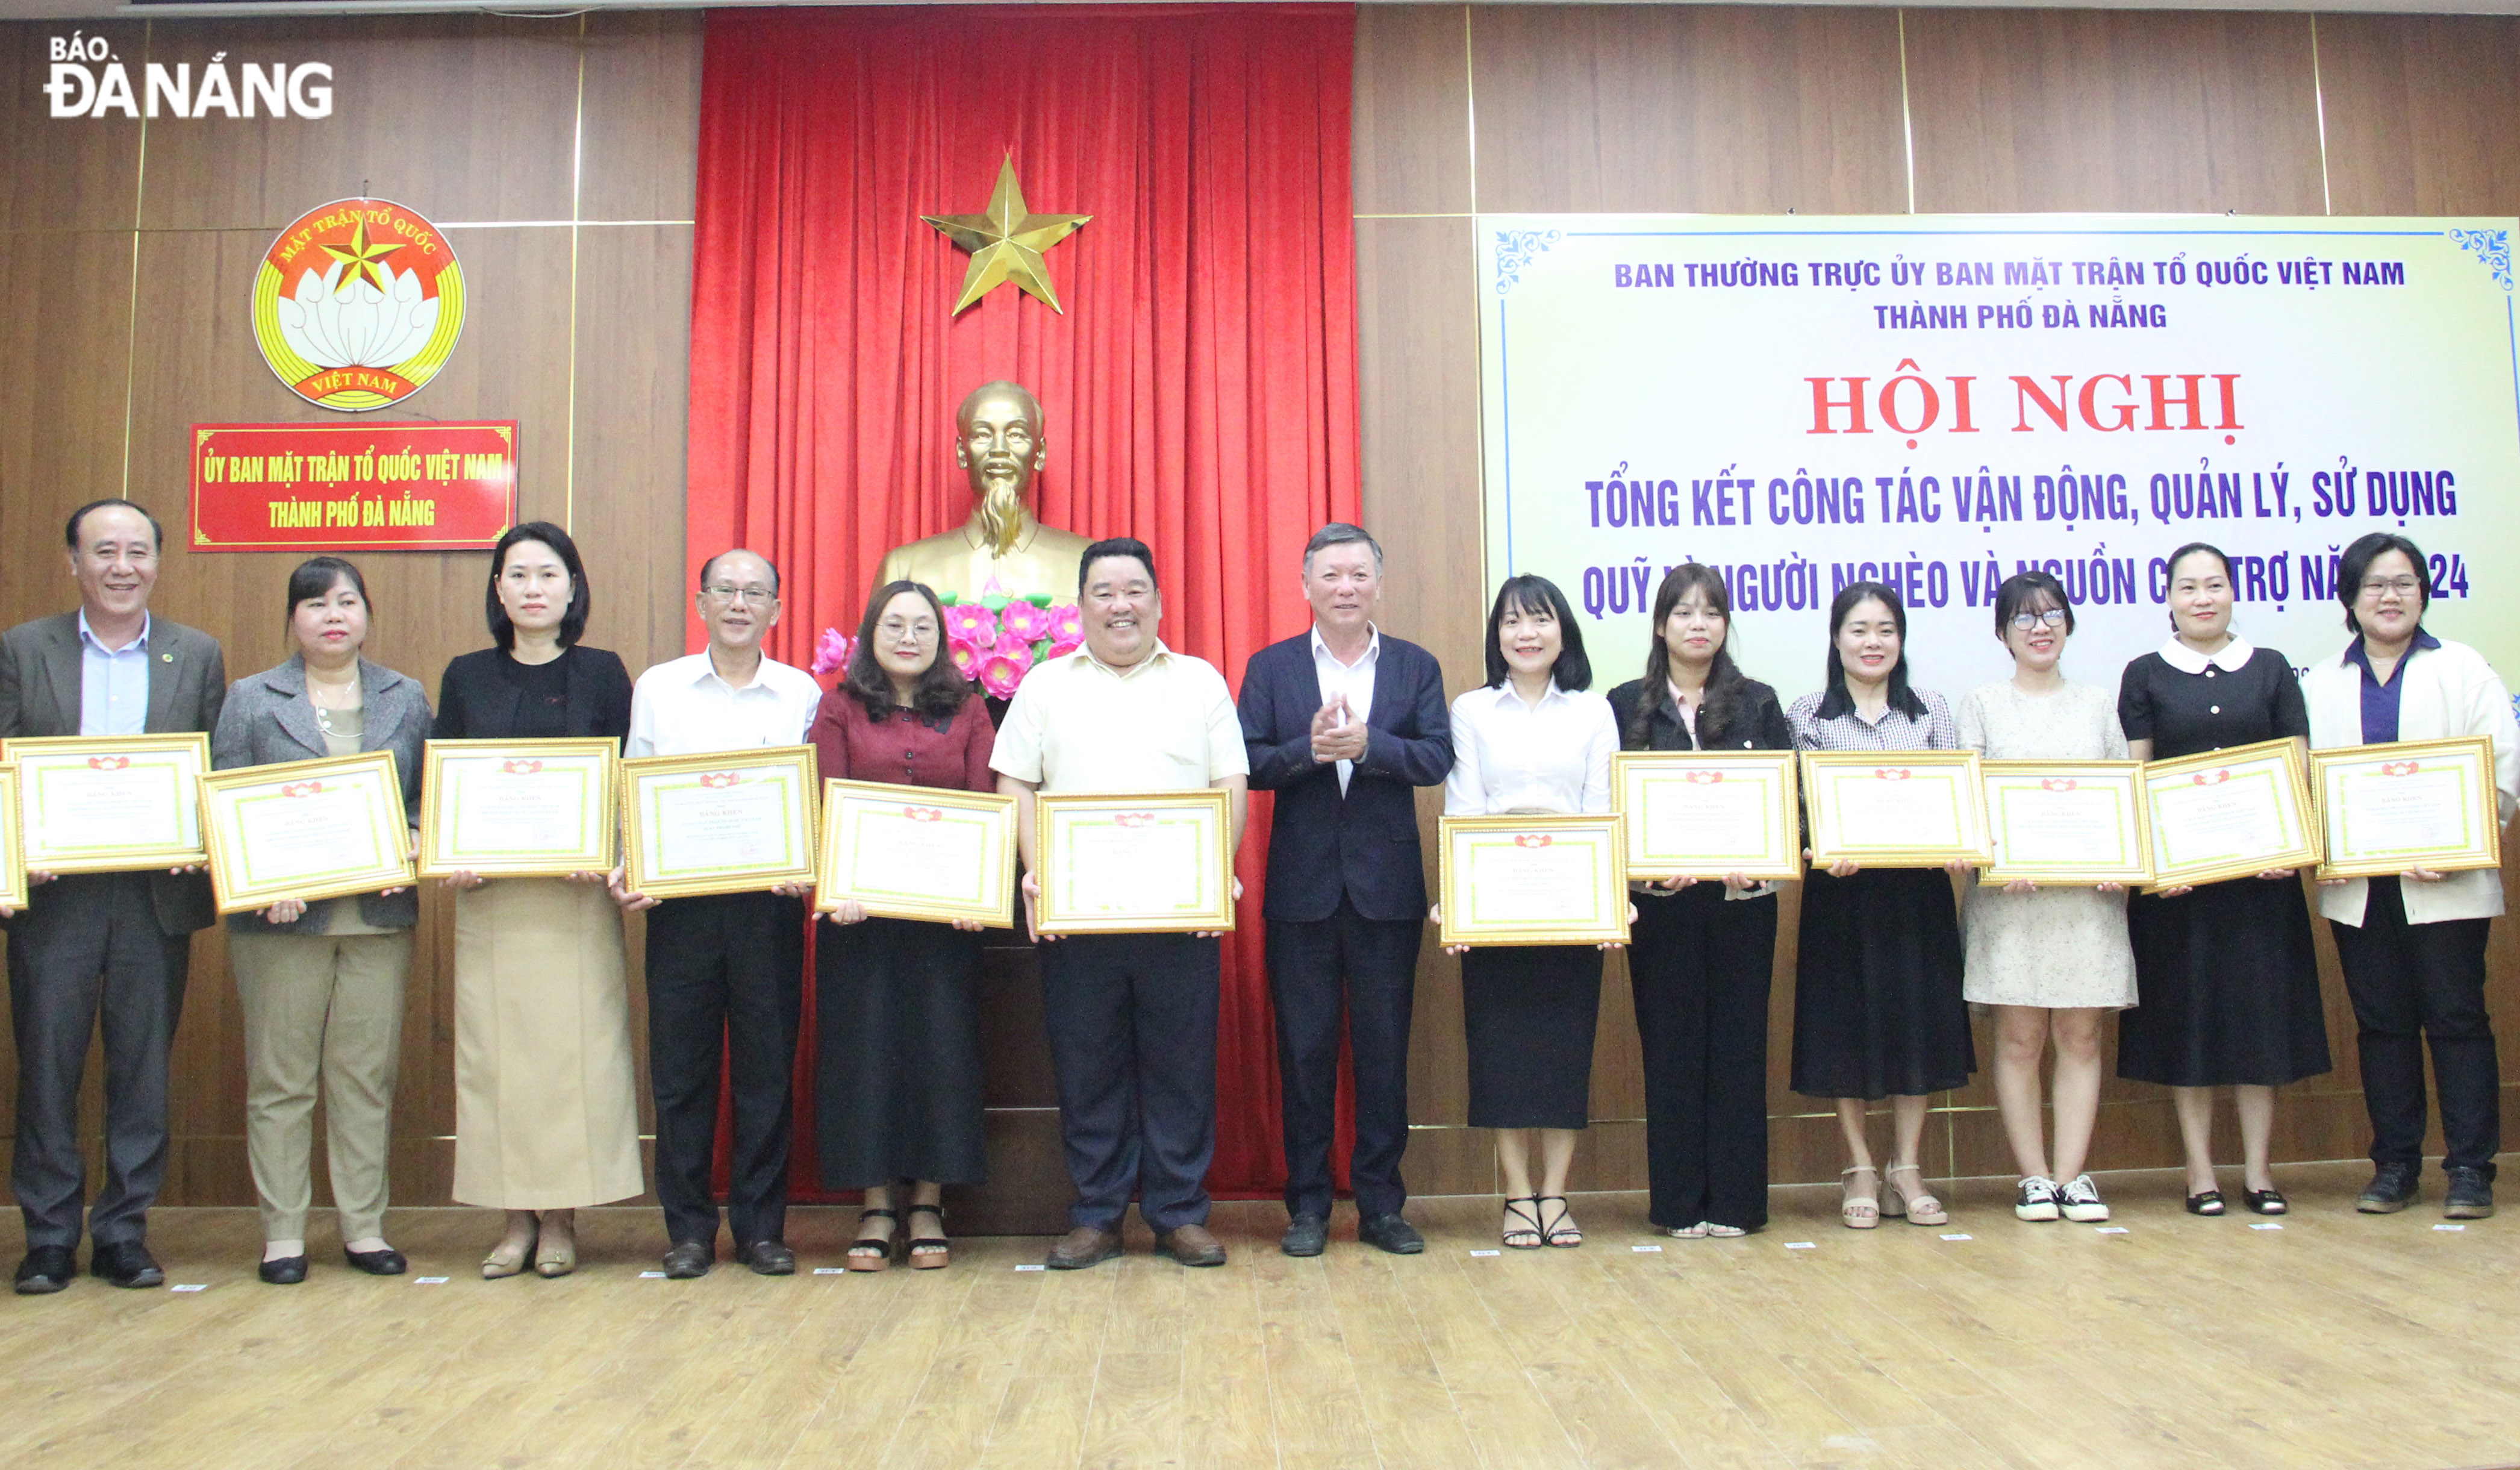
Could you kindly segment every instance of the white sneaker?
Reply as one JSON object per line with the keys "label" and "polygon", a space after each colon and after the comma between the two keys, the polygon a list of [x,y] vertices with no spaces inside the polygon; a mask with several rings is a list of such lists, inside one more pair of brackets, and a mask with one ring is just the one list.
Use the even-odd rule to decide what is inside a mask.
{"label": "white sneaker", "polygon": [[2087,1172],[2064,1185],[2061,1192],[2063,1217],[2075,1222],[2098,1222],[2110,1218],[2109,1207],[2102,1202],[2095,1185]]}
{"label": "white sneaker", "polygon": [[2030,1176],[2020,1180],[2014,1212],[2019,1219],[2038,1222],[2052,1221],[2059,1217],[2058,1194],[2055,1182],[2044,1176]]}

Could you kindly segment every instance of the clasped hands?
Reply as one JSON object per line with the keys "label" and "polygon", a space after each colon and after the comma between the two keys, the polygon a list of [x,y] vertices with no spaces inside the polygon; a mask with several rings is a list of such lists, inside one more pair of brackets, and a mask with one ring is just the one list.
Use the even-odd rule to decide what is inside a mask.
{"label": "clasped hands", "polygon": [[1356,715],[1343,693],[1332,697],[1318,710],[1311,722],[1310,739],[1313,758],[1318,764],[1341,760],[1358,761],[1365,757],[1370,731],[1365,721]]}

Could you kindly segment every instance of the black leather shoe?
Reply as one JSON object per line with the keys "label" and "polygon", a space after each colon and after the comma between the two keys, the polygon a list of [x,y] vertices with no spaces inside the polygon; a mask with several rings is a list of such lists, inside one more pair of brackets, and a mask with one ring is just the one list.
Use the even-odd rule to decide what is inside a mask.
{"label": "black leather shoe", "polygon": [[2446,1217],[2454,1219],[2491,1217],[2495,1212],[2491,1181],[2481,1169],[2469,1166],[2447,1169],[2448,1182],[2444,1212]]}
{"label": "black leather shoe", "polygon": [[692,1279],[707,1275],[713,1263],[713,1245],[704,1242],[686,1241],[675,1243],[664,1256],[662,1263],[665,1276],[669,1279]]}
{"label": "black leather shoe", "polygon": [[1322,1255],[1327,1245],[1327,1219],[1319,1215],[1305,1213],[1292,1216],[1282,1237],[1281,1250],[1286,1256],[1296,1258],[1312,1258]]}
{"label": "black leather shoe", "polygon": [[348,1263],[359,1270],[374,1275],[386,1276],[403,1274],[407,1268],[406,1257],[389,1246],[375,1251],[365,1252],[351,1252],[345,1248],[344,1255]]}
{"label": "black leather shoe", "polygon": [[1415,1255],[1423,1253],[1425,1245],[1422,1235],[1396,1212],[1361,1219],[1359,1225],[1359,1240],[1374,1245],[1387,1253],[1398,1255]]}
{"label": "black leather shoe", "polygon": [[15,1275],[15,1291],[22,1295],[50,1294],[65,1290],[76,1273],[75,1254],[71,1247],[40,1246],[29,1250],[17,1268]]}
{"label": "black leather shoe", "polygon": [[764,1239],[739,1248],[738,1259],[756,1274],[781,1276],[795,1274],[796,1261],[792,1250],[780,1241]]}
{"label": "black leather shoe", "polygon": [[130,1241],[112,1244],[100,1244],[93,1247],[90,1269],[92,1274],[122,1288],[154,1288],[163,1285],[164,1272],[140,1241]]}
{"label": "black leather shoe", "polygon": [[2357,1205],[2359,1213],[2389,1214],[2401,1211],[2417,1196],[2419,1166],[2401,1163],[2385,1163],[2377,1166],[2372,1179],[2360,1196]]}
{"label": "black leather shoe", "polygon": [[306,1279],[309,1262],[304,1254],[291,1257],[265,1260],[258,1266],[258,1279],[267,1284],[300,1284]]}

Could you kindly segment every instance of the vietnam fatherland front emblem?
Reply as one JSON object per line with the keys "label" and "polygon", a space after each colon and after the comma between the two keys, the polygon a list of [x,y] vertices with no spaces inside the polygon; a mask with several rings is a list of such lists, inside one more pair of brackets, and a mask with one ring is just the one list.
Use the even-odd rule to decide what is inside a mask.
{"label": "vietnam fatherland front emblem", "polygon": [[268,365],[294,393],[319,406],[351,413],[379,409],[414,393],[445,365],[460,334],[465,314],[465,282],[451,246],[437,228],[406,207],[380,200],[338,200],[308,211],[279,233],[256,272],[250,304],[254,335]]}

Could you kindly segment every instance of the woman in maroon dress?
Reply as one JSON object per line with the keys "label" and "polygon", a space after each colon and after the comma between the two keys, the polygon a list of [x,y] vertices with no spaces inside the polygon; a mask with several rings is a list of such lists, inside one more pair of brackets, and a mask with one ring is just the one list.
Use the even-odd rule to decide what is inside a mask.
{"label": "woman in maroon dress", "polygon": [[[940,1186],[979,1182],[984,1176],[982,1070],[975,991],[980,960],[980,926],[875,918],[852,900],[832,913],[817,949],[817,1126],[822,1181],[829,1188],[865,1190],[865,1208],[845,1263],[852,1270],[878,1270],[888,1264],[898,1217],[909,1214],[909,1263],[923,1269],[948,1263]],[[907,580],[887,583],[871,598],[839,685],[825,696],[810,733],[824,777],[987,792],[996,789],[989,763],[995,733],[987,710],[943,652],[943,609],[928,586]]]}

